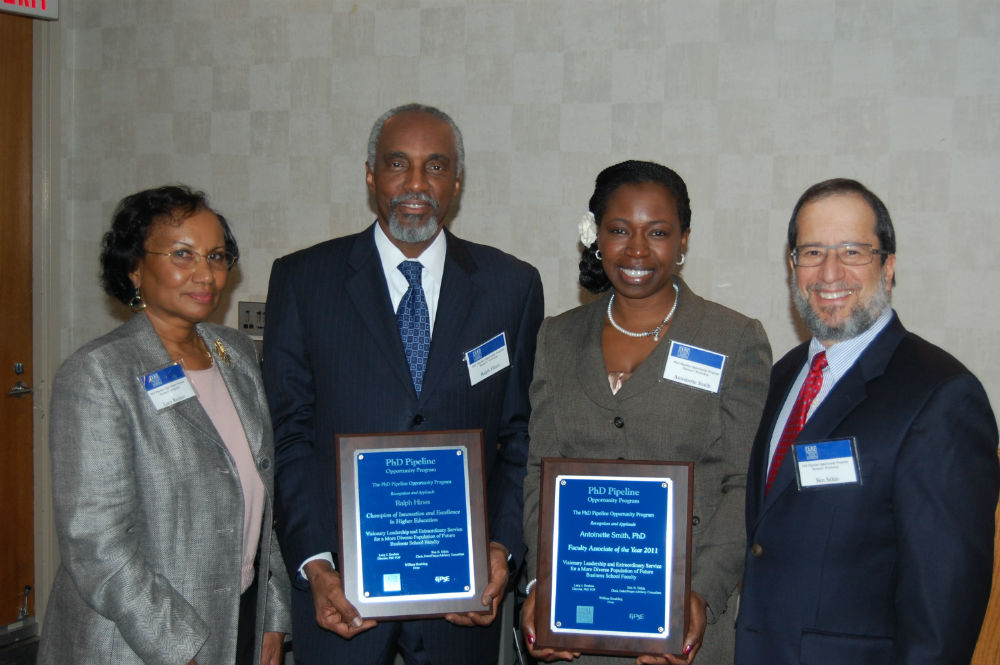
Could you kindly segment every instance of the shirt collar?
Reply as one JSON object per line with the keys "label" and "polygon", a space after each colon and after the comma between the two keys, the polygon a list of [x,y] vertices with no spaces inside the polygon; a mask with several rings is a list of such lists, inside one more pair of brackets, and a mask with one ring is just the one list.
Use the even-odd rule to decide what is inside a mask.
{"label": "shirt collar", "polygon": [[391,279],[398,274],[405,284],[405,279],[397,268],[400,263],[407,260],[418,260],[423,265],[425,270],[434,280],[436,284],[440,284],[442,280],[447,246],[445,233],[442,229],[429,246],[415,259],[411,259],[405,256],[402,252],[389,238],[382,229],[381,225],[376,220],[375,224],[374,235],[375,244],[382,264],[384,274]]}
{"label": "shirt collar", "polygon": [[810,342],[808,364],[818,352],[825,350],[827,354],[828,370],[835,380],[843,376],[852,367],[867,348],[892,320],[894,309],[886,308],[869,328],[853,338],[836,343],[827,348],[814,336]]}

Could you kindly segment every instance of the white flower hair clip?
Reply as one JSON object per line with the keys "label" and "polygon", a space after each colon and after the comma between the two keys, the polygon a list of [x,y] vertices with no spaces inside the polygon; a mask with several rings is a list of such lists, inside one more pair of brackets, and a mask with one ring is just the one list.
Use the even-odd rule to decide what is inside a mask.
{"label": "white flower hair clip", "polygon": [[579,237],[581,243],[585,248],[589,248],[597,239],[597,226],[595,217],[592,212],[588,211],[581,217],[578,225]]}

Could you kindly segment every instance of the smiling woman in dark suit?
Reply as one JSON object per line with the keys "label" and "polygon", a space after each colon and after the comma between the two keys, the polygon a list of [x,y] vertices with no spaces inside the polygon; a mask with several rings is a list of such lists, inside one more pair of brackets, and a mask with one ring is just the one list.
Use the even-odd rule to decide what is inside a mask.
{"label": "smiling woman in dark suit", "polygon": [[50,432],[56,527],[62,562],[52,589],[38,659],[38,663],[278,663],[288,623],[288,582],[272,529],[273,437],[253,342],[234,329],[203,322],[215,309],[237,255],[237,245],[225,219],[210,208],[204,194],[178,185],[131,194],[118,204],[101,255],[103,288],[136,312],[127,323],[76,351],[61,367],[54,380]]}
{"label": "smiling woman in dark suit", "polygon": [[[695,295],[675,272],[685,263],[691,214],[685,183],[672,169],[650,162],[628,161],[600,172],[581,230],[580,284],[594,293],[610,292],[592,303],[546,320],[541,327],[531,388],[530,453],[525,483],[524,536],[529,548],[529,580],[536,576],[540,460],[545,457],[694,461],[694,512],[690,623],[683,654],[652,654],[639,658],[642,663],[690,663],[701,649],[700,661],[714,665],[732,662],[736,591],[742,571],[744,494],[747,458],[766,395],[771,359],[770,346],[760,323]],[[718,385],[700,389],[663,378],[671,340],[726,356]],[[534,594],[532,590],[521,614],[528,645],[534,642]],[[531,649],[536,658],[570,658],[571,654]],[[620,658],[585,657],[582,662],[625,662]]]}

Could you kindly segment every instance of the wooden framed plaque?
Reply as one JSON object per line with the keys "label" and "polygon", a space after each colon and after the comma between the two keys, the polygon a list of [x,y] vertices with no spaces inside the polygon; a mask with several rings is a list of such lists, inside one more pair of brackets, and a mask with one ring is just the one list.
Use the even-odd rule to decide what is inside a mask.
{"label": "wooden framed plaque", "polygon": [[346,596],[364,618],[430,617],[455,612],[489,612],[479,601],[488,580],[488,551],[482,433],[480,429],[438,432],[344,435],[336,436],[340,533],[340,568]]}
{"label": "wooden framed plaque", "polygon": [[687,622],[687,602],[690,591],[693,463],[547,458],[542,460],[535,616],[536,645],[541,648],[618,655],[681,653]]}

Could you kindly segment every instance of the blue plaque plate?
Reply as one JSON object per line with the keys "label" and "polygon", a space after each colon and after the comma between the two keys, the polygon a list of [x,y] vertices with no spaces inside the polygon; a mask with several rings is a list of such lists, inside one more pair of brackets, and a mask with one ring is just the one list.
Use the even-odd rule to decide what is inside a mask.
{"label": "blue plaque plate", "polygon": [[624,637],[668,638],[670,622],[670,585],[673,538],[673,484],[670,478],[650,478],[560,475],[556,477],[555,496],[556,527],[553,535],[552,560],[557,562],[552,575],[550,631],[572,632]]}
{"label": "blue plaque plate", "polygon": [[583,652],[627,655],[679,653],[683,645],[690,578],[692,463],[545,458],[542,462],[542,478],[539,511],[538,582],[535,593],[536,647]]}
{"label": "blue plaque plate", "polygon": [[338,493],[340,504],[340,555],[345,595],[365,618],[436,616],[452,612],[486,612],[479,599],[487,582],[488,550],[486,540],[481,431],[467,431],[338,436]]}
{"label": "blue plaque plate", "polygon": [[390,450],[359,450],[354,453],[357,503],[359,507],[357,556],[361,563],[361,573],[358,578],[359,593],[372,602],[437,598],[467,598],[472,596],[472,531],[469,511],[467,451],[464,446],[433,448],[401,448]]}

